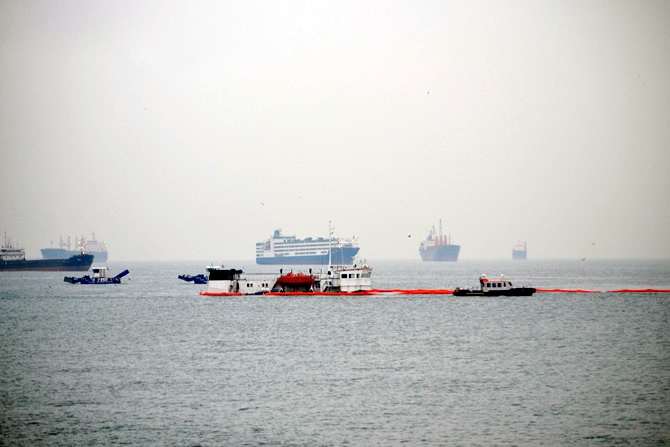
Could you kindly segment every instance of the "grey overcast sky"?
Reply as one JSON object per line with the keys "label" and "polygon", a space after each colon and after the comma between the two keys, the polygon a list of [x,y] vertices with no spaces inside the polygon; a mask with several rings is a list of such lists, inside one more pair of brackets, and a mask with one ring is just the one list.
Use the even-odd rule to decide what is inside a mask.
{"label": "grey overcast sky", "polygon": [[276,227],[299,237],[326,236],[330,220],[338,237],[358,237],[365,259],[419,259],[418,244],[438,220],[461,248],[461,259],[509,258],[517,240],[528,241],[529,258],[670,258],[670,1],[654,1],[243,1],[10,1],[0,3],[0,227],[33,258],[61,236],[95,235],[107,241],[111,260],[202,260],[253,259],[255,242],[268,238]]}

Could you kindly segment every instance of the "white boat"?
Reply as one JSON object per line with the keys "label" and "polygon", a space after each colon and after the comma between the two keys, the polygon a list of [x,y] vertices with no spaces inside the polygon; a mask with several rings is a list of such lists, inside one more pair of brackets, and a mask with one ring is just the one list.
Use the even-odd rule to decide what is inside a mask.
{"label": "white boat", "polygon": [[363,292],[371,290],[371,279],[372,269],[366,264],[359,265],[355,263],[353,267],[335,267],[323,273],[319,273],[317,277],[317,287],[320,292],[353,293],[358,292]]}
{"label": "white boat", "polygon": [[211,266],[207,267],[208,275],[207,288],[206,292],[201,292],[202,295],[258,295],[267,293],[271,291],[280,275],[274,274],[249,274],[237,269],[228,269],[221,266]]}
{"label": "white boat", "polygon": [[310,268],[309,272],[296,272],[290,271],[285,273],[281,269],[279,274],[255,273],[245,273],[241,270],[221,267],[207,267],[208,273],[207,290],[200,294],[217,296],[236,295],[289,294],[302,294],[315,293],[330,294],[363,293],[371,290],[371,277],[372,269],[366,264],[356,264],[350,267],[337,266],[313,272]]}

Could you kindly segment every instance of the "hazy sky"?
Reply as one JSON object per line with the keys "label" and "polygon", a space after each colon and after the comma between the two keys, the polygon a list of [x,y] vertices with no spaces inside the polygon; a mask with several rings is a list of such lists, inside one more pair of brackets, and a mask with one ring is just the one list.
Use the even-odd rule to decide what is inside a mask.
{"label": "hazy sky", "polygon": [[518,239],[528,241],[530,258],[670,258],[670,1],[300,1],[264,2],[0,1],[0,227],[32,257],[60,236],[95,235],[107,241],[111,260],[253,259],[255,242],[268,238],[276,227],[300,237],[327,235],[330,220],[337,236],[358,237],[364,258],[419,259],[418,244],[438,219],[461,247],[461,259],[508,258]]}

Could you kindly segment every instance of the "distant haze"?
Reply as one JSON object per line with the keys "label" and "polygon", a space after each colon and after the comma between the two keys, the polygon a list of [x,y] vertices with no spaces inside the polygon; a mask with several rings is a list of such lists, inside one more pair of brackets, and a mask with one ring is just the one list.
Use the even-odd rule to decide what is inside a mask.
{"label": "distant haze", "polygon": [[358,238],[364,258],[419,259],[418,244],[441,218],[444,229],[461,248],[461,259],[508,258],[516,241],[528,241],[529,258],[670,258],[670,1],[358,1],[312,2],[243,2],[5,1],[0,3],[0,227],[33,258],[61,236],[95,236],[107,242],[111,260],[200,260],[253,259],[255,242],[268,238],[276,228],[299,237],[327,236],[330,220],[336,236]]}

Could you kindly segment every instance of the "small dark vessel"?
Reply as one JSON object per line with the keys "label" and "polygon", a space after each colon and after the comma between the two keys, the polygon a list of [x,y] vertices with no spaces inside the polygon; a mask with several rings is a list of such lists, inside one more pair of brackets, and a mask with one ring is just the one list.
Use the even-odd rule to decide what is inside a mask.
{"label": "small dark vessel", "polygon": [[194,275],[190,275],[182,274],[184,275],[179,275],[178,278],[184,281],[188,282],[192,282],[196,284],[207,284],[208,280],[206,276],[203,274]]}
{"label": "small dark vessel", "polygon": [[73,284],[121,284],[121,278],[129,274],[129,270],[125,270],[114,277],[107,277],[107,267],[95,267],[92,269],[93,273],[92,277],[88,275],[79,278],[71,277],[64,277],[64,281]]}
{"label": "small dark vessel", "polygon": [[456,288],[452,294],[456,296],[532,296],[536,291],[536,289],[531,287],[514,287],[510,281],[504,279],[494,280],[488,280],[484,274],[479,278],[480,284],[480,288]]}

